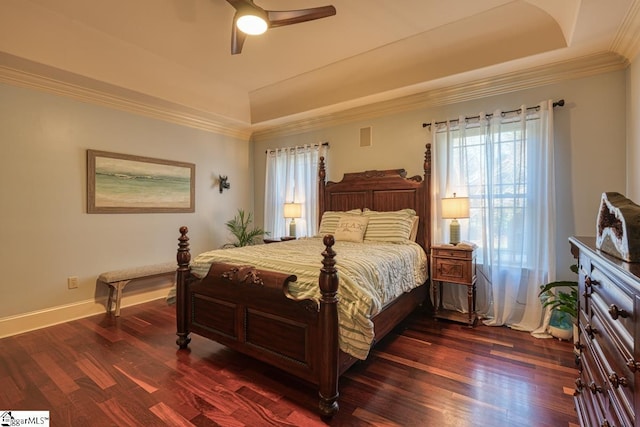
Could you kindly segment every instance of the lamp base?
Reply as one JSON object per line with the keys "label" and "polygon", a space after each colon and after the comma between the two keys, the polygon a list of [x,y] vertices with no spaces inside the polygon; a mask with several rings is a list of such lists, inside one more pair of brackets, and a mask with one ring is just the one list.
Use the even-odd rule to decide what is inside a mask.
{"label": "lamp base", "polygon": [[296,236],[296,225],[294,219],[292,219],[289,226],[289,236],[295,238]]}
{"label": "lamp base", "polygon": [[453,219],[450,225],[450,243],[453,245],[457,245],[460,241],[460,225],[457,219]]}

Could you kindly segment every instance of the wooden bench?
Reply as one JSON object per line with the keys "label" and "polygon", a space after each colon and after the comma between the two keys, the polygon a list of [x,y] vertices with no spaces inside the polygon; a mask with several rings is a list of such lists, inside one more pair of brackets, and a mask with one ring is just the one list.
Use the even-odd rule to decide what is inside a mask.
{"label": "wooden bench", "polygon": [[116,297],[115,301],[116,305],[115,316],[119,316],[123,289],[132,280],[164,275],[176,272],[177,266],[176,262],[168,262],[164,263],[105,272],[99,275],[98,280],[104,283],[110,287],[107,305],[107,312],[110,313],[112,308],[114,291],[116,291]]}

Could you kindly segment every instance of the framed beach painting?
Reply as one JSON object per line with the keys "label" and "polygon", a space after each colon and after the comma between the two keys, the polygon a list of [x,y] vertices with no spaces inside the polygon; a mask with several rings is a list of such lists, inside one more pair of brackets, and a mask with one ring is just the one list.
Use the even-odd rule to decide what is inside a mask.
{"label": "framed beach painting", "polygon": [[178,213],[195,211],[195,164],[93,150],[87,150],[87,213]]}

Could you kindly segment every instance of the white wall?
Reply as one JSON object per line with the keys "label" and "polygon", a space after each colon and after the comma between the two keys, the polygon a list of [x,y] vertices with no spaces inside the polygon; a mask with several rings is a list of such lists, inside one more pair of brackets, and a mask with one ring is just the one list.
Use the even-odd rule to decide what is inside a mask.
{"label": "white wall", "polygon": [[[628,72],[620,71],[474,101],[429,108],[330,127],[297,135],[256,142],[253,147],[247,142],[36,91],[0,84],[0,195],[2,217],[0,223],[0,266],[4,272],[0,281],[0,298],[3,302],[0,327],[3,319],[89,300],[102,301],[107,290],[96,286],[96,276],[103,271],[175,259],[179,225],[189,225],[193,253],[216,247],[230,239],[223,226],[239,207],[254,210],[257,225],[262,226],[264,199],[264,151],[269,148],[329,140],[328,179],[339,180],[345,172],[373,169],[407,168],[409,175],[422,174],[423,149],[431,134],[420,125],[425,122],[536,103],[544,99],[566,99],[566,106],[555,110],[556,137],[558,228],[558,272],[561,276],[571,262],[566,238],[571,235],[594,235],[599,196],[603,191],[619,191],[635,201],[640,200],[640,126],[633,119],[640,109],[640,68],[636,60]],[[94,149],[196,163],[196,214],[86,214],[86,149]],[[373,127],[373,146],[359,148],[359,129],[366,126]],[[228,175],[232,189],[220,194],[213,181],[218,174]],[[80,287],[69,291],[66,282],[68,276],[79,276]],[[132,285],[131,292],[146,285]],[[627,104],[629,121],[624,120]]]}
{"label": "white wall", "polygon": [[640,55],[632,62],[628,72],[627,109],[627,185],[626,197],[634,201],[635,203],[640,204]]}
{"label": "white wall", "polygon": [[[239,140],[28,89],[0,84],[0,194],[2,218],[0,222],[0,264],[3,272],[0,280],[1,320],[7,317],[92,300],[100,301],[108,293],[105,286],[96,287],[96,277],[104,271],[175,260],[179,226],[189,226],[193,253],[220,246],[229,239],[223,224],[240,208],[251,209],[253,200],[250,143]],[[181,214],[86,214],[86,152],[91,149],[196,163],[196,212]],[[232,188],[221,195],[213,181],[219,174],[228,175]],[[67,279],[70,275],[79,277],[79,289],[67,290]],[[145,286],[132,283],[125,289],[125,294]]]}
{"label": "white wall", "polygon": [[[601,192],[614,191],[624,193],[626,182],[625,151],[625,94],[626,88],[625,71],[617,71],[596,76],[472,101],[424,109],[325,128],[297,135],[257,141],[254,148],[255,164],[255,203],[258,222],[262,221],[259,207],[264,205],[264,151],[269,148],[325,141],[331,142],[328,157],[328,179],[338,181],[344,173],[370,169],[386,169],[405,168],[409,175],[422,174],[424,144],[432,139],[430,133],[422,127],[422,123],[453,118],[501,109],[518,108],[521,104],[534,105],[545,99],[565,99],[566,106],[554,109],[555,127],[557,197],[558,220],[557,241],[558,250],[557,269],[559,276],[572,277],[568,267],[572,262],[567,239],[570,235],[595,235],[595,223]],[[373,142],[371,147],[359,148],[359,128],[372,126]]]}

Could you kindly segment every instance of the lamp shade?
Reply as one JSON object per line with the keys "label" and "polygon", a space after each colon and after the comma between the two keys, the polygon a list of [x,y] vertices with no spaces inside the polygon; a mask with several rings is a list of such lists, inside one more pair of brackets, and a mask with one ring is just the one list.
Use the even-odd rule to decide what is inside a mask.
{"label": "lamp shade", "polygon": [[300,218],[301,216],[301,204],[299,203],[285,203],[284,206],[284,217],[287,218]]}
{"label": "lamp shade", "polygon": [[469,218],[469,197],[456,197],[454,192],[454,197],[442,199],[442,219],[452,219]]}

